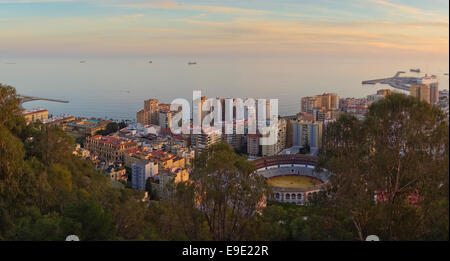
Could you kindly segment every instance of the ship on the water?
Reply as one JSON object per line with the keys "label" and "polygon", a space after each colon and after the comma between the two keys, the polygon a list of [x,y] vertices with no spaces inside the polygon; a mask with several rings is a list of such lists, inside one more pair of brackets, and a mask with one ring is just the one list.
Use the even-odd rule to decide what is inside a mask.
{"label": "ship on the water", "polygon": [[414,69],[410,69],[410,72],[420,73],[422,71],[418,68]]}

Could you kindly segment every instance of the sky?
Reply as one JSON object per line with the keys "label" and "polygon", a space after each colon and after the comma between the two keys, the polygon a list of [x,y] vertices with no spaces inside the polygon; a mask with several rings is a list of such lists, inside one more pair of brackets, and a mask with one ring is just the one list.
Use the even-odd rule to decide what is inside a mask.
{"label": "sky", "polygon": [[367,55],[391,57],[396,56],[427,56],[448,59],[449,41],[449,0],[292,0],[194,0],[190,1],[158,0],[0,0],[0,56],[29,55],[106,55],[187,54],[319,54],[352,56]]}

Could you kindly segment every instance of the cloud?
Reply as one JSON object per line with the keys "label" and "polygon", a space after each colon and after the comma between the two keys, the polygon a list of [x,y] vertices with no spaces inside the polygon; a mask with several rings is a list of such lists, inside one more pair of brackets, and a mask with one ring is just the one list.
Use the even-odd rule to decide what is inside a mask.
{"label": "cloud", "polygon": [[[211,53],[230,52],[272,52],[293,53],[306,52],[329,53],[395,53],[401,51],[405,53],[431,53],[448,54],[449,40],[448,18],[443,20],[438,16],[431,16],[431,12],[382,0],[351,0],[366,3],[362,10],[377,8],[377,16],[367,16],[363,12],[351,16],[334,12],[332,8],[313,12],[314,6],[303,9],[299,6],[292,6],[286,9],[277,9],[262,5],[266,10],[248,9],[235,7],[192,4],[183,4],[171,1],[155,1],[147,0],[139,2],[132,0],[83,0],[122,8],[121,13],[107,14],[95,14],[87,16],[67,16],[25,17],[8,17],[0,18],[0,31],[2,35],[0,46],[5,50],[16,50],[20,47],[30,51],[65,49],[69,52],[74,48],[94,52],[145,52],[149,50],[166,53],[183,52]],[[177,11],[168,15],[160,9]],[[27,2],[42,2],[46,0],[30,0]],[[179,10],[198,11],[196,12],[177,12]],[[220,1],[225,5],[231,2]],[[214,19],[220,14],[220,19]],[[60,2],[65,0],[52,0]]]}
{"label": "cloud", "polygon": [[394,49],[438,53],[448,53],[448,31],[442,31],[440,23],[438,28],[433,29],[425,25],[421,28],[412,27],[408,23],[378,22],[327,23],[315,22],[285,21],[271,21],[240,18],[228,23],[197,20],[191,18],[182,20],[187,23],[196,25],[197,37],[203,35],[208,37],[198,39],[199,43],[203,41],[211,44],[223,46],[232,45],[246,48],[263,46],[283,49],[287,52],[292,51],[320,49],[327,51],[338,51],[340,47],[348,50],[355,49],[373,51],[373,48]]}
{"label": "cloud", "polygon": [[12,3],[16,4],[27,3],[41,3],[58,2],[72,2],[76,0],[0,0],[0,4],[4,3],[8,3],[8,4]]}
{"label": "cloud", "polygon": [[224,6],[206,5],[200,5],[186,4],[178,3],[170,1],[160,1],[162,2],[150,3],[145,3],[131,4],[133,3],[125,4],[119,4],[120,6],[132,8],[139,8],[158,9],[162,9],[185,10],[189,10],[205,12],[223,13],[232,14],[242,14],[246,15],[259,14],[263,14],[268,13],[268,11],[255,9],[248,9],[233,7]]}
{"label": "cloud", "polygon": [[382,6],[386,7],[392,10],[393,9],[397,10],[410,15],[419,16],[425,16],[430,17],[437,18],[441,19],[442,17],[439,15],[433,12],[424,10],[406,5],[398,4],[394,3],[384,0],[368,0],[369,2]]}
{"label": "cloud", "polygon": [[123,17],[128,18],[137,18],[144,17],[144,14],[134,14],[132,15],[126,15]]}
{"label": "cloud", "polygon": [[[117,53],[127,52],[144,53],[149,50],[164,53],[225,53],[229,52],[240,53],[308,53],[360,54],[367,53],[394,54],[398,52],[411,53],[448,54],[448,27],[444,30],[441,23],[422,24],[420,29],[416,23],[387,21],[331,22],[266,20],[262,18],[248,17],[239,17],[227,22],[221,22],[192,18],[179,19],[168,24],[159,22],[159,17],[145,16],[138,14],[129,14],[106,20],[100,17],[87,19],[83,17],[57,18],[36,18],[22,21],[18,24],[9,22],[0,23],[0,31],[2,31],[2,41],[0,47],[5,50],[27,50],[37,52],[41,50],[65,50],[69,52],[73,49],[81,49],[86,52]],[[128,19],[124,17],[141,17],[138,19]]]}

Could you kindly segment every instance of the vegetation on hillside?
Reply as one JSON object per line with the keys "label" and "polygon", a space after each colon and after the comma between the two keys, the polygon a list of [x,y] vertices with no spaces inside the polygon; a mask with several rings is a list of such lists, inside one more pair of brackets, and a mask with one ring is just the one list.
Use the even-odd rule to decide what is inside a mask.
{"label": "vegetation on hillside", "polygon": [[324,196],[321,202],[335,222],[351,223],[354,236],[361,240],[374,233],[384,240],[448,240],[449,224],[449,126],[445,116],[439,108],[417,99],[399,94],[392,94],[370,106],[366,120],[360,121],[349,115],[344,115],[337,121],[328,126],[324,138],[324,148],[321,158],[322,166],[334,173],[331,180],[332,188]]}
{"label": "vegetation on hillside", "polygon": [[[393,95],[371,106],[367,120],[361,122],[350,116],[343,116],[326,131],[324,153],[321,159],[322,165],[333,172],[332,188],[311,200],[312,205],[307,207],[269,203],[264,209],[261,205],[269,189],[262,178],[253,174],[254,165],[241,156],[236,155],[229,145],[220,143],[207,150],[195,160],[190,181],[177,184],[170,198],[142,203],[143,193],[126,188],[113,188],[105,175],[95,170],[93,163],[73,155],[74,141],[60,129],[39,122],[25,124],[14,88],[0,84],[0,240],[64,240],[67,235],[75,234],[84,240],[362,240],[369,234],[376,234],[385,240],[448,239],[448,124],[438,109],[414,99]],[[383,192],[383,200],[374,201],[375,191]]]}

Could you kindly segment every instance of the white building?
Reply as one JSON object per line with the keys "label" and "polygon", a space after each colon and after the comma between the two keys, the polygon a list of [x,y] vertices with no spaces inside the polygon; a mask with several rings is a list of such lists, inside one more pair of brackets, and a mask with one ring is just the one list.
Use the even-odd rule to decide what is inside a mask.
{"label": "white building", "polygon": [[207,149],[214,144],[220,142],[222,139],[222,132],[220,129],[212,128],[214,127],[210,127],[204,129],[201,134],[192,134],[192,139],[191,137],[192,145],[194,146],[196,153],[197,154],[202,153],[200,152],[206,149]]}
{"label": "white building", "polygon": [[132,188],[138,190],[145,190],[145,186],[147,179],[158,174],[158,164],[153,162],[145,161],[141,161],[134,163],[131,168],[132,170],[132,176],[131,178]]}
{"label": "white building", "polygon": [[139,123],[131,123],[133,124],[129,124],[126,128],[121,129],[119,132],[119,136],[122,137],[126,137],[130,138],[135,137],[141,137],[146,136],[150,134],[158,135],[160,132],[160,126],[156,125],[143,125]]}
{"label": "white building", "polygon": [[270,132],[275,132],[277,136],[276,135],[276,139],[275,143],[268,145],[261,145],[261,154],[263,157],[266,156],[272,156],[277,154],[281,151],[286,148],[287,123],[288,122],[284,119],[279,119],[277,129],[274,129],[275,124],[266,128],[270,128],[272,129],[268,131]]}

